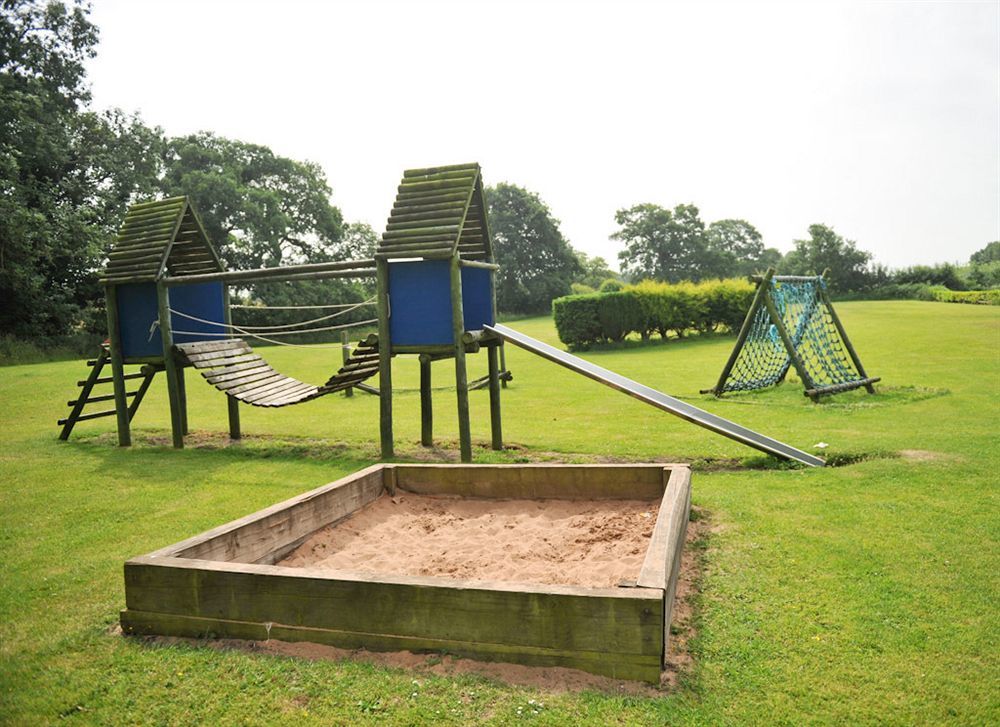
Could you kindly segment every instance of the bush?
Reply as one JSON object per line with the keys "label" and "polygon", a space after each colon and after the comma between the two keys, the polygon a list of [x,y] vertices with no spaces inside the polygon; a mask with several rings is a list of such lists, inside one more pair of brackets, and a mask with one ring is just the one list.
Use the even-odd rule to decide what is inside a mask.
{"label": "bush", "polygon": [[949,302],[986,305],[1000,305],[1000,288],[985,290],[963,291],[955,291],[942,287],[936,287],[932,289],[934,300],[944,302]]}
{"label": "bush", "polygon": [[608,278],[602,282],[599,288],[599,292],[604,293],[615,292],[623,290],[626,285],[619,280],[614,278]]}
{"label": "bush", "polygon": [[598,342],[622,340],[632,333],[637,333],[646,341],[655,332],[665,339],[670,331],[681,337],[689,330],[708,332],[721,326],[733,330],[738,329],[750,305],[756,288],[745,280],[731,279],[704,282],[697,284],[687,283],[671,284],[648,281],[626,287],[622,290],[585,295],[566,296],[553,301],[553,315],[560,340],[570,347],[584,347]]}
{"label": "bush", "polygon": [[554,299],[552,303],[553,317],[560,340],[569,347],[584,347],[603,340],[599,314],[600,293],[587,295],[572,295]]}

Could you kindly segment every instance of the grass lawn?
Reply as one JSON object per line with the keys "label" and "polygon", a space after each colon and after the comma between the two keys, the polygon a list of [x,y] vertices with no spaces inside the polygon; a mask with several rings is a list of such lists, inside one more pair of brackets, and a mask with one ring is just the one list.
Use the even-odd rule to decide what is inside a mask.
{"label": "grass lawn", "polygon": [[[814,406],[798,385],[717,401],[696,392],[713,384],[733,342],[724,336],[589,353],[587,359],[802,448],[827,441],[829,454],[860,462],[826,469],[753,469],[757,453],[509,346],[508,363],[515,377],[504,397],[504,437],[517,447],[499,456],[479,447],[476,461],[512,461],[540,457],[587,461],[597,457],[694,461],[693,500],[710,517],[692,666],[675,691],[658,698],[612,696],[598,693],[545,694],[469,676],[445,678],[352,662],[315,662],[190,646],[155,646],[109,634],[123,603],[122,562],[337,478],[377,459],[378,403],[374,396],[332,397],[278,411],[243,408],[244,444],[224,449],[225,398],[189,371],[190,422],[200,447],[171,451],[164,380],[158,379],[135,420],[137,447],[115,448],[112,418],[81,423],[68,444],[56,441],[56,423],[87,369],[78,361],[0,368],[0,514],[0,723],[188,724],[192,723],[417,724],[530,721],[539,724],[762,723],[997,724],[1000,720],[998,448],[1000,425],[1000,308],[905,301],[841,304],[837,307],[870,373],[884,377],[878,397],[855,391]],[[419,426],[416,358],[403,356],[395,361],[397,448],[403,458],[417,454]],[[267,349],[265,356],[284,372],[319,383],[338,367],[339,350]],[[450,363],[435,363],[435,435],[454,449],[456,432]],[[473,436],[489,443],[487,392],[473,392]],[[513,322],[513,328],[558,345],[550,319]],[[470,357],[474,376],[487,365],[483,355]]]}

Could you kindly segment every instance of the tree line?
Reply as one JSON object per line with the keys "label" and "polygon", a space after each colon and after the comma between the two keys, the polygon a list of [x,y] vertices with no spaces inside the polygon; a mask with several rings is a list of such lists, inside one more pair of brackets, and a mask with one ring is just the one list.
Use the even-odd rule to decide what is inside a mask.
{"label": "tree line", "polygon": [[[84,63],[95,55],[99,33],[82,1],[5,0],[0,11],[0,336],[39,340],[81,331],[104,331],[103,294],[97,277],[130,202],[160,196],[189,195],[202,216],[207,234],[228,266],[241,268],[371,257],[379,237],[367,223],[349,222],[331,200],[333,190],[318,164],[284,158],[265,146],[202,132],[174,138],[121,108],[100,112],[91,108]],[[920,266],[893,273],[872,263],[872,256],[825,225],[812,225],[787,255],[764,245],[760,232],[745,219],[724,219],[705,224],[696,205],[682,204],[670,209],[646,202],[616,211],[619,274],[602,257],[590,257],[572,247],[545,202],[535,193],[509,182],[486,188],[496,261],[501,265],[497,280],[498,310],[509,314],[548,312],[554,297],[616,285],[618,280],[691,281],[744,276],[772,266],[784,273],[806,274],[828,269],[831,284],[838,293],[868,294],[894,286],[904,293],[914,286],[933,284],[955,288],[1000,286],[1000,243],[991,243],[964,266]],[[369,293],[362,286],[329,281],[307,284],[268,284],[241,291],[250,298],[272,305],[357,300]]]}

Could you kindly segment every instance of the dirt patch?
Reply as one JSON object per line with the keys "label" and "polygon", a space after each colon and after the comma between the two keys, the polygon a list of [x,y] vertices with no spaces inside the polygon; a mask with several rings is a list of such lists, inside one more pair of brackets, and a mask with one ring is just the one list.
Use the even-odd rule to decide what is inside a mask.
{"label": "dirt patch", "polygon": [[917,449],[906,449],[899,451],[899,456],[904,460],[916,462],[932,462],[945,460],[949,457],[943,453]]}
{"label": "dirt patch", "polygon": [[[512,685],[526,687],[553,694],[588,690],[623,695],[662,697],[675,690],[681,677],[691,672],[695,665],[689,645],[697,633],[698,595],[703,574],[706,539],[714,529],[705,511],[693,507],[693,519],[689,523],[673,611],[671,645],[659,687],[640,682],[619,680],[561,667],[535,667],[499,662],[484,662],[437,653],[419,654],[406,651],[388,652],[371,652],[364,650],[348,650],[305,642],[293,643],[271,640],[261,642],[225,639],[208,641],[174,637],[143,637],[142,641],[158,645],[183,644],[223,650],[238,650],[268,655],[313,660],[341,661],[350,660],[410,671],[416,675],[454,676],[473,675]],[[112,629],[112,634],[121,635],[120,626]]]}
{"label": "dirt patch", "polygon": [[470,499],[401,493],[394,497],[385,495],[343,521],[318,531],[277,565],[397,575],[442,576],[463,579],[607,587],[617,586],[621,580],[636,581],[648,548],[658,510],[658,501],[618,500],[512,500]]}

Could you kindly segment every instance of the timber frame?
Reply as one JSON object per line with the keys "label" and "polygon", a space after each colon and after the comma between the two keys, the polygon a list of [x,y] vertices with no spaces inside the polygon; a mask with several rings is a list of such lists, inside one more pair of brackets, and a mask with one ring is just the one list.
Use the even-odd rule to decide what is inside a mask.
{"label": "timber frame", "polygon": [[[349,397],[354,387],[380,396],[380,446],[383,460],[394,457],[391,359],[398,354],[418,355],[421,369],[421,443],[432,447],[431,362],[454,358],[461,461],[472,462],[469,391],[486,387],[489,393],[492,449],[503,449],[499,394],[511,377],[506,368],[502,339],[485,330],[464,330],[462,268],[488,270],[493,322],[496,318],[495,275],[498,267],[494,262],[483,182],[478,163],[405,170],[375,258],[246,270],[225,270],[187,196],[132,205],[118,234],[101,279],[106,291],[109,339],[79,397],[69,402],[70,414],[60,421],[62,439],[67,439],[76,422],[103,416],[116,416],[119,446],[131,445],[130,423],[154,373],[163,371],[167,384],[173,447],[182,449],[188,429],[184,372],[187,367],[203,368],[206,379],[227,393],[230,437],[240,439],[239,402],[260,406],[287,406],[340,389]],[[235,338],[181,343],[174,338],[170,292],[181,286],[217,283],[222,285],[224,325],[230,325],[229,286],[260,281],[290,281],[374,277],[377,285],[378,338],[359,344],[350,355],[345,351],[342,370],[323,386],[311,386],[274,372],[243,342]],[[391,264],[415,259],[448,261],[451,313],[451,343],[393,345],[390,334],[389,271]],[[156,316],[163,354],[129,358],[123,355],[122,332],[118,301],[121,286],[147,283],[155,286]],[[469,383],[465,354],[487,349],[488,375]],[[143,365],[143,383],[137,391],[127,392],[125,382],[141,374],[125,374],[125,365]],[[84,414],[85,404],[113,400],[114,409]],[[90,395],[96,383],[114,383],[114,395]],[[362,381],[378,371],[378,390]],[[101,379],[100,370],[109,364],[113,375]]]}
{"label": "timber frame", "polygon": [[[566,666],[612,677],[658,683],[669,645],[671,616],[690,508],[691,474],[687,465],[442,465],[378,464],[210,531],[124,563],[126,607],[120,614],[124,634],[299,641],[373,650],[442,651],[475,658],[544,666]],[[343,519],[379,497],[400,491],[471,498],[657,499],[661,502],[649,547],[637,581],[613,589],[429,577],[376,575],[273,565],[319,529]]]}

